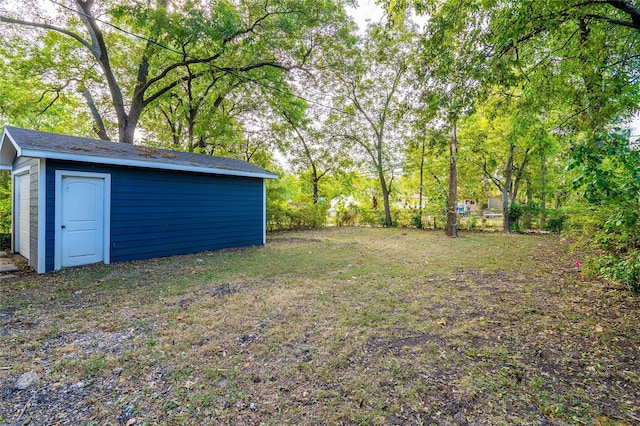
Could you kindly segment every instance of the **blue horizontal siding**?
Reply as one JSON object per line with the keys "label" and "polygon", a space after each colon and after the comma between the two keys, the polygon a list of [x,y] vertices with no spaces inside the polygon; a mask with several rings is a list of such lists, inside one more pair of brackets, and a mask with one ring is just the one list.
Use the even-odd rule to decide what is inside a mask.
{"label": "blue horizontal siding", "polygon": [[96,165],[48,160],[47,165],[47,271],[54,268],[54,254],[55,170],[68,170],[101,173],[109,173],[111,177],[111,262],[117,262],[192,253],[231,247],[258,245],[263,244],[263,184],[262,179],[155,170],[113,166]]}

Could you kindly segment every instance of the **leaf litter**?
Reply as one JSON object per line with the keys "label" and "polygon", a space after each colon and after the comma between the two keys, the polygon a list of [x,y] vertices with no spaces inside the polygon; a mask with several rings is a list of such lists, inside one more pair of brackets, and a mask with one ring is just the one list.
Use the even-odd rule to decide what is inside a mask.
{"label": "leaf litter", "polygon": [[[567,243],[552,235],[536,236],[467,234],[455,242],[433,232],[363,228],[344,228],[273,234],[266,247],[232,250],[106,266],[96,265],[39,276],[26,272],[2,282],[0,305],[0,424],[264,424],[449,424],[631,425],[640,423],[639,299],[605,282],[587,279],[575,267]],[[15,390],[16,379],[30,371],[40,379],[25,389]]]}

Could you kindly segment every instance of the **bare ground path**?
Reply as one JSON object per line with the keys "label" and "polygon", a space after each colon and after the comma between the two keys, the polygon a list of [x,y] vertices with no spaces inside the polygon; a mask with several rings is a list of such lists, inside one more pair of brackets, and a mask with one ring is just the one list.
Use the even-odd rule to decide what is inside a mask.
{"label": "bare ground path", "polygon": [[[267,247],[216,252],[106,266],[96,265],[39,276],[23,272],[0,282],[0,424],[234,424],[551,425],[640,425],[640,300],[609,283],[586,279],[574,265],[580,254],[569,255],[567,244],[556,236],[466,234],[458,240],[419,230],[345,228],[270,235]],[[15,389],[19,378],[30,371],[38,378],[23,389]]]}

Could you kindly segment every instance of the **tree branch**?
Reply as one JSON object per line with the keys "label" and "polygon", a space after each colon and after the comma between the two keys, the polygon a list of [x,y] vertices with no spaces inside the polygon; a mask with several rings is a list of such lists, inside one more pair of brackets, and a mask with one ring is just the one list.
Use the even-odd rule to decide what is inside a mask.
{"label": "tree branch", "polygon": [[501,193],[503,190],[503,186],[502,182],[501,182],[493,176],[493,174],[488,171],[487,166],[486,158],[483,154],[483,161],[481,165],[485,176],[489,178],[499,190]]}
{"label": "tree branch", "polygon": [[85,40],[79,35],[75,33],[59,27],[43,23],[32,22],[0,15],[0,22],[4,22],[9,24],[13,24],[55,31],[73,38],[74,39],[93,52],[93,48],[91,44]]}
{"label": "tree branch", "polygon": [[640,22],[636,24],[636,23],[607,17],[598,15],[590,14],[586,14],[585,18],[593,19],[606,22],[618,26],[622,26],[634,29],[640,31]]}
{"label": "tree branch", "polygon": [[94,120],[94,129],[101,140],[110,140],[103,120],[101,115],[96,106],[90,91],[86,88],[81,92],[85,98],[91,113]]}
{"label": "tree branch", "polygon": [[173,82],[159,90],[152,95],[145,99],[142,103],[142,108],[144,108],[154,101],[174,88],[180,84],[190,79],[197,78],[205,74],[204,70],[203,72],[197,73],[190,76],[184,76],[173,81]]}

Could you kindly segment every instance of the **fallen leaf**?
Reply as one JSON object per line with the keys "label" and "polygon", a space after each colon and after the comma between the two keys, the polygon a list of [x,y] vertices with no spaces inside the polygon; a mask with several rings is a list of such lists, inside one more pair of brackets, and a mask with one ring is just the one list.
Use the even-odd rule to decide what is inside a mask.
{"label": "fallen leaf", "polygon": [[78,350],[78,347],[75,345],[67,345],[60,349],[60,352],[63,353],[70,353],[74,352]]}
{"label": "fallen leaf", "polygon": [[106,324],[101,326],[101,329],[106,332],[110,332],[115,331],[116,327],[116,325],[112,323],[108,324]]}
{"label": "fallen leaf", "polygon": [[447,322],[445,318],[442,318],[438,320],[437,323],[444,326],[448,323]]}
{"label": "fallen leaf", "polygon": [[595,332],[603,332],[604,330],[603,326],[597,325],[593,328]]}
{"label": "fallen leaf", "polygon": [[126,424],[126,426],[130,426],[136,423],[137,419],[137,418],[134,417],[134,418],[129,419]]}

